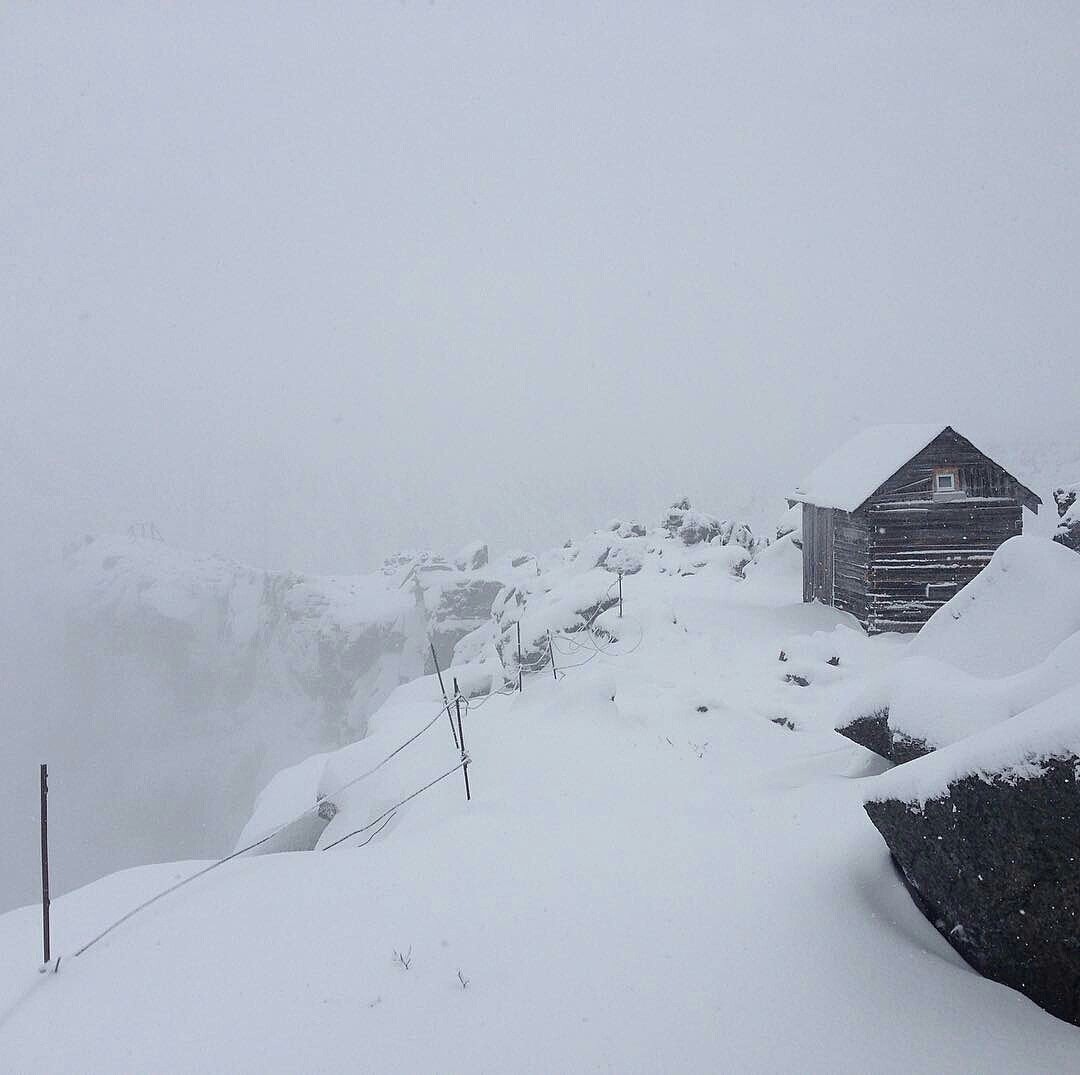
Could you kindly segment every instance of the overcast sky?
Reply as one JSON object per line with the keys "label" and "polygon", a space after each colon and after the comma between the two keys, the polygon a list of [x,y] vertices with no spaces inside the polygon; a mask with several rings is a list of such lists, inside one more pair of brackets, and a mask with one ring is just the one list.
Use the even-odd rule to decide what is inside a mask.
{"label": "overcast sky", "polygon": [[1062,430],[1080,409],[1077,338],[1080,227],[1080,9],[1074,4],[708,5],[436,3],[299,4],[5,4],[0,11],[0,319],[0,485],[11,521],[7,541],[54,551],[68,535],[154,520],[170,541],[269,565],[324,571],[365,570],[397,547],[454,547],[476,536],[503,546],[553,543],[623,512],[655,513],[679,492],[720,513],[785,491],[837,441],[866,423],[947,418],[965,432]]}

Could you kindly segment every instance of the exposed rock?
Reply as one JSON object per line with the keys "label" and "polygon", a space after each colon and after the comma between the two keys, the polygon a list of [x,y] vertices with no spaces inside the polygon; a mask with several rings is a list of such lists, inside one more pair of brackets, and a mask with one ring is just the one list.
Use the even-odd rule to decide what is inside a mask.
{"label": "exposed rock", "polygon": [[901,764],[925,755],[933,749],[924,740],[909,737],[889,726],[889,708],[883,708],[866,715],[860,716],[836,729],[839,734],[896,764]]}
{"label": "exposed rock", "polygon": [[1054,496],[1060,518],[1053,540],[1074,551],[1080,552],[1080,483],[1059,488],[1054,491]]}
{"label": "exposed rock", "polygon": [[479,542],[475,542],[466,546],[460,551],[455,559],[455,564],[461,571],[475,571],[487,565],[489,561],[489,550],[486,544]]}
{"label": "exposed rock", "polygon": [[749,524],[721,520],[715,516],[692,509],[689,499],[684,497],[671,506],[661,525],[670,537],[676,537],[686,545],[717,542],[722,545],[734,544],[752,552],[756,544]]}
{"label": "exposed rock", "polygon": [[[944,794],[921,801],[903,794],[866,803],[866,811],[886,841],[919,908],[952,945],[979,973],[1019,990],[1057,1017],[1080,1025],[1080,856],[1077,849],[1080,814],[1077,776],[1080,754],[1070,754],[986,772],[959,775],[950,781]],[[905,768],[904,774],[945,757],[956,745]]]}
{"label": "exposed rock", "polygon": [[622,545],[612,545],[603,550],[597,560],[595,566],[615,574],[632,575],[637,573],[642,569],[643,563],[642,556],[637,552]]}
{"label": "exposed rock", "polygon": [[802,503],[794,503],[784,514],[777,525],[776,532],[776,541],[781,541],[788,537],[797,548],[802,549]]}
{"label": "exposed rock", "polygon": [[[429,634],[438,655],[440,668],[447,668],[452,661],[455,647],[460,640],[490,621],[494,601],[504,587],[500,579],[466,578],[449,580],[423,592],[423,600],[428,612]],[[424,670],[429,674],[436,671],[428,653]]]}

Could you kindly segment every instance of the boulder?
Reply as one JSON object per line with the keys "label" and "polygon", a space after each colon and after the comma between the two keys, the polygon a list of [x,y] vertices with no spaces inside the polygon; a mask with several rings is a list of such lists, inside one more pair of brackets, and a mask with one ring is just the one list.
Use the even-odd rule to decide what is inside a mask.
{"label": "boulder", "polygon": [[867,714],[857,716],[839,725],[836,730],[839,734],[896,764],[901,764],[927,754],[933,749],[924,739],[911,737],[892,728],[889,723],[889,707],[884,707]]}
{"label": "boulder", "polygon": [[1080,552],[1080,483],[1059,488],[1054,491],[1054,497],[1060,518],[1054,535],[1053,540],[1074,551]]}
{"label": "boulder", "polygon": [[[455,578],[423,591],[423,599],[428,611],[428,626],[429,636],[438,656],[440,668],[444,669],[451,664],[456,646],[459,641],[491,620],[493,603],[504,586],[501,580],[486,578]],[[424,670],[429,674],[436,671],[428,653]]]}
{"label": "boulder", "polygon": [[792,543],[798,548],[802,549],[802,503],[795,503],[782,516],[776,527],[776,541],[781,541],[790,535]]}
{"label": "boulder", "polygon": [[704,543],[734,544],[752,552],[756,543],[749,524],[722,520],[715,516],[693,509],[688,498],[684,497],[674,503],[661,522],[661,526],[671,538],[676,538],[688,546]]}
{"label": "boulder", "polygon": [[489,561],[489,550],[487,545],[481,542],[473,542],[466,546],[460,551],[455,559],[455,564],[461,571],[475,571],[487,565]]}
{"label": "boulder", "polygon": [[1010,720],[875,779],[875,788],[864,808],[884,839],[917,906],[969,964],[983,975],[1021,991],[1052,1014],[1080,1026],[1080,855],[1077,850],[1080,803],[1076,778],[1080,764],[1080,718],[1074,692],[1066,691]]}

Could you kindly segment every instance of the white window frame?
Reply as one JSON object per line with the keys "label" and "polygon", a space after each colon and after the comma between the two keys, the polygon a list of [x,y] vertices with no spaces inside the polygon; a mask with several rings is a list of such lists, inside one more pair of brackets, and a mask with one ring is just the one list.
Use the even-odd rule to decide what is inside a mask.
{"label": "white window frame", "polygon": [[[947,466],[945,467],[935,468],[932,478],[932,496],[935,500],[948,501],[962,498],[964,494],[961,484],[959,468]],[[943,487],[941,483],[943,479],[948,479],[951,484],[947,487]]]}

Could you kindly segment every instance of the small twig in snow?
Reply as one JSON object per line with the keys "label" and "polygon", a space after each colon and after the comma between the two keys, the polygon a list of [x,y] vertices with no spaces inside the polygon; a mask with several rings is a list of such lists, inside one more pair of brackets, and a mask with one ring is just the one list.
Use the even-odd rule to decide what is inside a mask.
{"label": "small twig in snow", "polygon": [[395,949],[394,952],[394,961],[400,964],[406,971],[410,968],[412,957],[412,946],[405,952],[401,952]]}
{"label": "small twig in snow", "polygon": [[467,988],[470,983],[470,979],[464,976],[460,969],[458,969],[457,976],[463,990]]}

